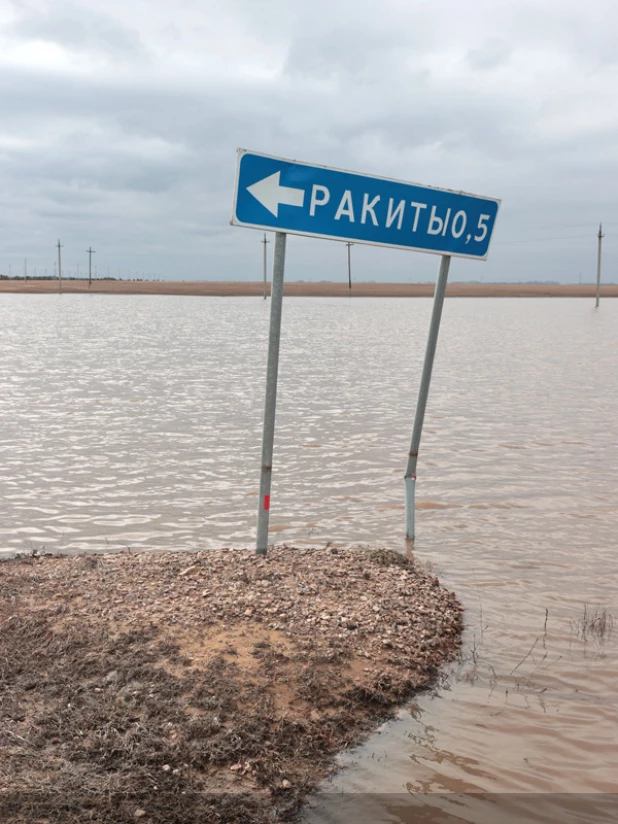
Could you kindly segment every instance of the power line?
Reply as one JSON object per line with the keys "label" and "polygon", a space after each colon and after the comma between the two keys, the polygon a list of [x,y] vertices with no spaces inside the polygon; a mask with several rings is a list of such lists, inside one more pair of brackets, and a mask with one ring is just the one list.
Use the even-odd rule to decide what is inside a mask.
{"label": "power line", "polygon": [[589,239],[589,236],[583,236],[556,237],[550,238],[528,239],[505,241],[495,241],[494,245],[500,245],[528,243],[541,243],[557,241],[572,240],[578,240]]}

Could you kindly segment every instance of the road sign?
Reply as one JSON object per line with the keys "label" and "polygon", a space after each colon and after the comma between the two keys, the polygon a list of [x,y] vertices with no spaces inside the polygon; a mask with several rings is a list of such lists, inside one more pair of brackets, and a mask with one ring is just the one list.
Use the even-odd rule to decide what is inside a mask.
{"label": "road sign", "polygon": [[274,231],[478,259],[485,259],[501,200],[303,163],[239,149],[232,224]]}

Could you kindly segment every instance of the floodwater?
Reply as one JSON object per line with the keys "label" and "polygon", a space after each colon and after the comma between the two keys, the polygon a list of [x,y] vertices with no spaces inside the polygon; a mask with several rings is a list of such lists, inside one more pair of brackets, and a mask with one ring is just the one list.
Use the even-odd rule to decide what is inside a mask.
{"label": "floodwater", "polygon": [[[342,770],[324,790],[306,820],[325,822],[610,821],[618,814],[618,302],[569,299],[452,299],[446,301],[419,462],[416,556],[457,592],[466,609],[465,649],[437,689],[420,697],[362,747],[341,757]],[[255,529],[269,304],[258,298],[3,295],[0,301],[0,549],[4,551],[107,551],[125,548],[188,549],[252,545]],[[300,299],[285,299],[271,513],[272,540],[287,544],[359,543],[404,548],[403,477],[431,305],[427,299]]]}

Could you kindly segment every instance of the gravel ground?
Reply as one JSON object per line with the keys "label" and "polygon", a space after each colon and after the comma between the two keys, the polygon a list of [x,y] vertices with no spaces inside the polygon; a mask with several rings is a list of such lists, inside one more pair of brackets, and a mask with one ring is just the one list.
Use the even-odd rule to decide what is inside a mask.
{"label": "gravel ground", "polygon": [[299,549],[277,546],[264,558],[240,549],[191,553],[134,553],[73,557],[44,556],[7,560],[0,564],[0,820],[54,824],[141,822],[149,824],[292,821],[303,800],[328,772],[338,751],[359,741],[418,690],[430,686],[442,664],[455,656],[460,644],[462,609],[455,597],[411,560],[383,549]]}

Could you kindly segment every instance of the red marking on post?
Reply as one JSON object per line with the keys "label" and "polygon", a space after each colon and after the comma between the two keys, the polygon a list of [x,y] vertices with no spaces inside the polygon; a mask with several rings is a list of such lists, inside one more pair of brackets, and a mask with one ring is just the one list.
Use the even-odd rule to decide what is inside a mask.
{"label": "red marking on post", "polygon": [[267,511],[270,509],[270,495],[264,495],[264,510]]}

